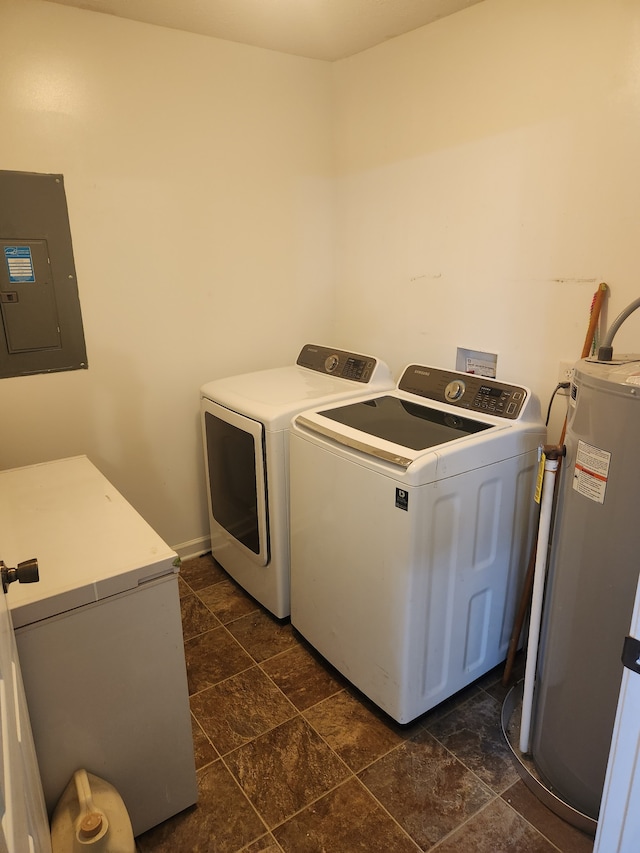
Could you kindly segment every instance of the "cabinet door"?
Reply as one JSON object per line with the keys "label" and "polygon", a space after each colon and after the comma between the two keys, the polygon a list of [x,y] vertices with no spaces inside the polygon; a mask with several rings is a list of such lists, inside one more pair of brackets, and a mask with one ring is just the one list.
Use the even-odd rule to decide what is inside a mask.
{"label": "cabinet door", "polygon": [[[640,760],[640,672],[625,667],[620,692],[594,849],[594,853],[637,853],[640,849]],[[630,632],[630,636],[640,641],[640,581],[637,590]],[[640,651],[635,666],[640,668]]]}
{"label": "cabinet door", "polygon": [[0,790],[0,853],[51,853],[49,826],[25,697],[12,623],[5,596],[0,590],[0,752],[2,756],[3,775]]}

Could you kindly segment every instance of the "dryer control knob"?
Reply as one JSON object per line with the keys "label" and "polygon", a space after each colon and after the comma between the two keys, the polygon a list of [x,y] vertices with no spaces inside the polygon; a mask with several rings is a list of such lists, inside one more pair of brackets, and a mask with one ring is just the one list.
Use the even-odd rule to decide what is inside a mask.
{"label": "dryer control knob", "polygon": [[453,380],[445,387],[445,397],[448,401],[453,402],[459,400],[465,392],[465,383],[461,380]]}
{"label": "dryer control knob", "polygon": [[325,368],[327,372],[332,373],[337,367],[339,363],[339,357],[335,354],[334,354],[327,357],[325,361]]}

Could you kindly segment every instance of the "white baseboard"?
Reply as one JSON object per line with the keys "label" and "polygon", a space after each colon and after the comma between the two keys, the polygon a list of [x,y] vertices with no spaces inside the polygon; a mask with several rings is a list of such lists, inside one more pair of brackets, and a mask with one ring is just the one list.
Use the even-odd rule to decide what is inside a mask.
{"label": "white baseboard", "polygon": [[170,546],[177,553],[181,560],[189,559],[200,556],[211,551],[210,536],[205,536],[175,545]]}

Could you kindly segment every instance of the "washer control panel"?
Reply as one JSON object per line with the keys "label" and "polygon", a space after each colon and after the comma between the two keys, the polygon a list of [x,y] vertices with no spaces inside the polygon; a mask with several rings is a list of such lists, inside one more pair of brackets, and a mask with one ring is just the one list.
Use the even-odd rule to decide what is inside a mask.
{"label": "washer control panel", "polygon": [[410,365],[404,372],[398,386],[400,390],[471,411],[517,420],[529,395],[527,388],[496,381],[495,379],[419,365]]}
{"label": "washer control panel", "polygon": [[378,362],[375,358],[358,354],[311,344],[306,344],[301,351],[296,362],[300,366],[319,372],[335,376],[339,378],[352,380],[366,384],[371,380]]}

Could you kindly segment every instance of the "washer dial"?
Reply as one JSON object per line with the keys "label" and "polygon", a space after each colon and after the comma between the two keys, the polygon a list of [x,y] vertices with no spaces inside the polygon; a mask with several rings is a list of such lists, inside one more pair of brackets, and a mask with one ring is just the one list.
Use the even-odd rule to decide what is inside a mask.
{"label": "washer dial", "polygon": [[445,389],[445,399],[451,402],[454,402],[460,399],[464,394],[466,387],[464,381],[456,379],[449,382]]}
{"label": "washer dial", "polygon": [[336,354],[332,354],[326,358],[325,363],[325,368],[328,373],[334,372],[337,367],[339,363],[339,358]]}

